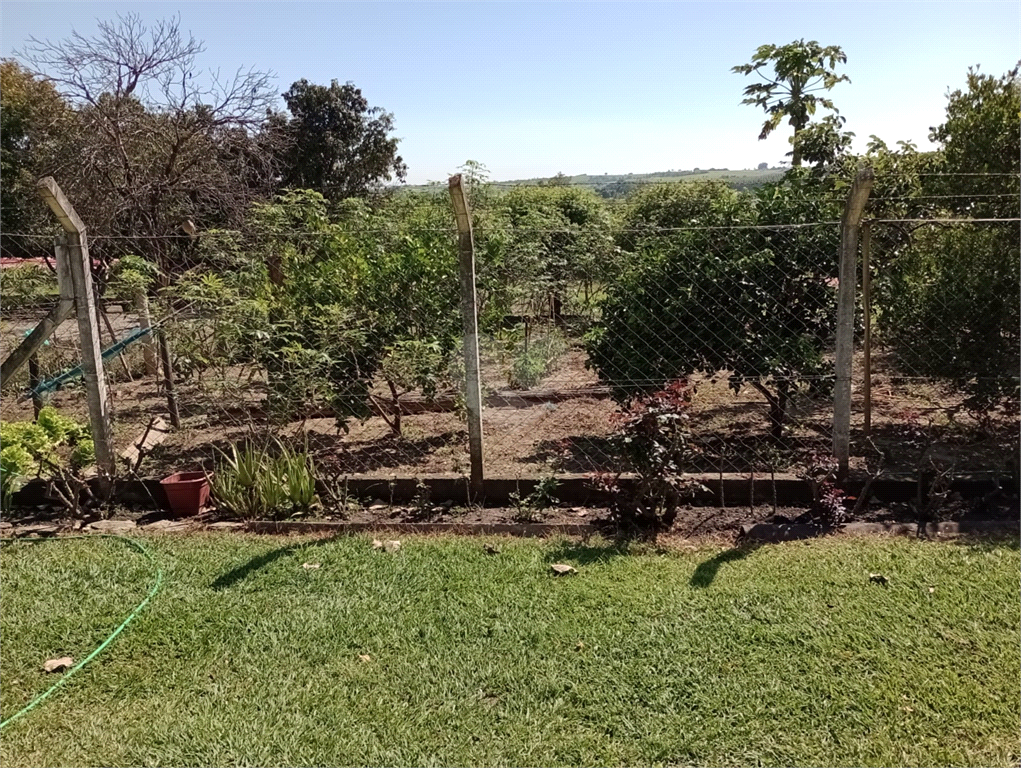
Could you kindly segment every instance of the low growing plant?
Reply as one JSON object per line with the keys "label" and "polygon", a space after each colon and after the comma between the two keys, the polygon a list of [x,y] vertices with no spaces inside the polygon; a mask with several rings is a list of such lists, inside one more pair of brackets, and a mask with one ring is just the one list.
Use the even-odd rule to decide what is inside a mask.
{"label": "low growing plant", "polygon": [[95,462],[95,453],[88,427],[58,412],[51,406],[45,406],[40,411],[37,421],[7,422],[0,423],[0,503],[4,509],[9,508],[14,494],[31,475],[49,475],[55,471],[59,473],[69,461],[73,470],[81,469]]}
{"label": "low growing plant", "polygon": [[561,334],[553,330],[535,339],[530,339],[527,335],[525,345],[512,361],[508,377],[510,386],[516,389],[530,389],[551,372],[559,359],[567,349],[567,345]]}
{"label": "low growing plant", "polygon": [[219,507],[244,519],[280,519],[309,512],[317,500],[314,463],[306,451],[295,451],[277,442],[274,452],[269,445],[260,448],[250,444],[242,448],[232,446],[230,452],[221,452],[222,460],[211,480],[212,497]]}
{"label": "low growing plant", "polygon": [[559,499],[553,495],[557,490],[559,483],[554,472],[549,472],[541,476],[532,492],[522,497],[519,490],[511,493],[509,497],[512,505],[516,510],[514,517],[515,521],[528,523],[534,522],[541,513],[559,503]]}
{"label": "low growing plant", "polygon": [[824,451],[814,451],[804,455],[798,465],[798,475],[809,483],[813,496],[813,502],[809,514],[825,526],[838,526],[847,522],[849,515],[846,507],[848,496],[837,484],[837,475],[838,465],[836,459],[830,454]]}
{"label": "low growing plant", "polygon": [[[678,379],[663,389],[648,396],[632,400],[614,419],[615,432],[611,440],[622,463],[622,471],[616,474],[602,473],[594,478],[598,487],[611,494],[613,515],[621,526],[655,531],[669,529],[675,520],[679,504],[703,486],[683,474],[691,458],[698,450],[690,441],[689,412],[694,391],[684,379]],[[620,477],[625,471],[637,475],[637,487],[634,493],[623,490]]]}

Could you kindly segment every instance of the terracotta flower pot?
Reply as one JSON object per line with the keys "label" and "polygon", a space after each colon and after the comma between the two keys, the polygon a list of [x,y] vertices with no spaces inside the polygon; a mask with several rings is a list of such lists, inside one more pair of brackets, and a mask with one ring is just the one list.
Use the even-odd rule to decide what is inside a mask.
{"label": "terracotta flower pot", "polygon": [[210,486],[208,478],[204,472],[181,472],[170,475],[160,482],[164,490],[172,512],[177,517],[195,516],[208,501],[210,493]]}

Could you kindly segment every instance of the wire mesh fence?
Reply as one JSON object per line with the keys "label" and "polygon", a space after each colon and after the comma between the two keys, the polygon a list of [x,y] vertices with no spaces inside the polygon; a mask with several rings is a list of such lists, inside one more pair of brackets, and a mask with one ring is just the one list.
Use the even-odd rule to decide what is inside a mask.
{"label": "wire mesh fence", "polygon": [[871,401],[866,408],[863,387],[859,391],[861,421],[870,412],[870,444],[888,455],[892,470],[917,471],[919,467],[939,471],[975,473],[1014,473],[1017,467],[1018,402],[1021,340],[1019,307],[1021,275],[1021,249],[1017,219],[965,221],[883,220],[870,224],[870,240]]}
{"label": "wire mesh fence", "polygon": [[[475,238],[486,475],[519,479],[553,473],[613,473],[624,468],[628,420],[655,408],[664,413],[663,388],[673,393],[667,413],[684,434],[684,473],[804,473],[830,453],[839,224],[829,221],[777,226],[731,219],[724,224],[626,227],[589,211],[573,211],[555,224],[511,200],[504,217],[477,215]],[[336,223],[304,200],[268,210],[245,232],[211,231],[194,238],[108,237],[92,242],[106,349],[129,336],[142,323],[136,296],[147,294],[155,333],[165,341],[174,381],[146,364],[147,335],[105,359],[118,447],[126,447],[175,401],[182,424],[144,458],[142,475],[213,466],[232,444],[271,439],[307,447],[324,477],[465,475],[469,473],[456,235],[446,200],[439,196],[429,206],[386,221],[357,209]],[[915,472],[934,457],[954,471],[1000,471],[1010,459],[1018,422],[1018,229],[1016,221],[940,224],[920,221],[871,223],[871,430],[865,434],[863,348],[855,352],[851,471]],[[4,358],[56,301],[55,280],[43,264],[4,269],[0,351]],[[75,367],[80,356],[76,323],[64,323],[39,352],[33,381],[25,368],[4,384],[3,420],[31,417],[29,389]],[[86,402],[81,386],[72,379],[45,397],[62,411],[85,418]],[[862,339],[863,314],[857,313],[856,341]],[[50,243],[35,239],[42,258]]]}

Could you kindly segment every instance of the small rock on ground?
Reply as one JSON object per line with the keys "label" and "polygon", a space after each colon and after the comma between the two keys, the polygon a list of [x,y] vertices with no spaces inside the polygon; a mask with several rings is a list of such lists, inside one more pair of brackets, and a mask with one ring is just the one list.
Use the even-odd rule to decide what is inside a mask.
{"label": "small rock on ground", "polygon": [[61,527],[58,523],[46,523],[44,524],[37,524],[18,526],[14,526],[12,531],[13,535],[18,537],[37,536],[53,536],[57,534]]}
{"label": "small rock on ground", "polygon": [[237,521],[221,521],[207,525],[207,528],[211,530],[236,530],[244,527],[244,523]]}
{"label": "small rock on ground", "polygon": [[131,532],[137,529],[137,524],[131,520],[101,520],[89,524],[84,531],[94,533],[122,534]]}

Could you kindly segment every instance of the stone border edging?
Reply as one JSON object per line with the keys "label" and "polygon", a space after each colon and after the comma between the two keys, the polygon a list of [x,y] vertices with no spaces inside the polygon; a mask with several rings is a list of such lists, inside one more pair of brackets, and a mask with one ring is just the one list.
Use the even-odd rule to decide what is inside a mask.
{"label": "stone border edging", "polygon": [[589,523],[573,524],[515,523],[359,523],[339,521],[250,521],[243,526],[246,531],[263,534],[333,533],[337,535],[353,535],[361,533],[422,534],[449,534],[481,536],[486,535],[507,535],[527,537],[542,537],[559,535],[588,537],[600,532],[600,527]]}
{"label": "stone border edging", "polygon": [[[788,475],[777,475],[772,482],[768,476],[731,474],[717,475],[694,474],[687,476],[702,484],[706,490],[697,492],[692,502],[693,506],[718,506],[722,496],[728,507],[746,506],[751,501],[757,504],[770,504],[774,498],[779,506],[805,507],[813,501],[812,489],[807,481]],[[350,496],[364,501],[372,499],[387,503],[406,504],[415,499],[423,485],[428,488],[430,501],[435,504],[445,501],[461,504],[469,502],[467,478],[436,475],[424,475],[417,477],[349,477],[346,484]],[[120,479],[114,482],[113,499],[117,502],[145,509],[167,509],[163,488],[157,478],[143,479]],[[609,495],[595,487],[591,475],[576,473],[559,475],[556,494],[563,504],[603,506],[610,501]],[[514,493],[522,497],[534,491],[538,478],[489,477],[484,482],[483,498],[475,500],[483,506],[508,506]],[[905,502],[917,499],[918,481],[883,478],[872,483],[870,497],[882,503]],[[951,489],[966,498],[979,498],[999,487],[1012,496],[1018,490],[1010,480],[1001,480],[998,485],[993,479],[960,477],[952,482]],[[52,503],[46,496],[47,483],[43,480],[32,480],[14,494],[15,506],[28,506]],[[852,495],[860,494],[864,482],[855,481],[847,484],[846,491]],[[636,484],[633,477],[621,476],[621,489],[626,492]],[[99,479],[89,480],[95,494],[99,491]]]}

